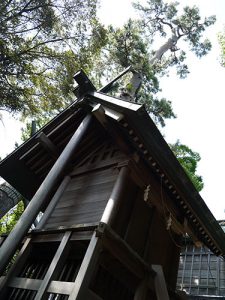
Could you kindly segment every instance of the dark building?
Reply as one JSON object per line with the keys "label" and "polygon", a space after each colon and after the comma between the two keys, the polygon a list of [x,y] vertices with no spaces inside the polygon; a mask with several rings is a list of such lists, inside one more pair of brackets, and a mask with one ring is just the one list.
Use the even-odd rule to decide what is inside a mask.
{"label": "dark building", "polygon": [[[190,299],[225,299],[225,262],[224,258],[220,256],[216,256],[212,251],[203,245],[195,246],[188,238],[184,243],[185,245],[182,250],[180,258],[177,285],[177,289],[185,291],[189,296]],[[219,221],[220,225],[224,231],[225,221]]]}
{"label": "dark building", "polygon": [[[184,299],[182,295],[176,292],[176,285],[182,237],[186,232],[196,242],[205,244],[215,255],[225,255],[225,234],[205,204],[143,106],[107,95],[110,84],[98,92],[83,71],[75,74],[75,79],[79,85],[77,92],[78,100],[71,105],[0,163],[0,175],[30,202],[14,229],[6,239],[2,239],[0,250],[0,289],[1,299],[14,300],[44,300],[134,300],[156,299],[161,300]],[[44,214],[37,227],[29,232],[30,227],[41,210]]]}

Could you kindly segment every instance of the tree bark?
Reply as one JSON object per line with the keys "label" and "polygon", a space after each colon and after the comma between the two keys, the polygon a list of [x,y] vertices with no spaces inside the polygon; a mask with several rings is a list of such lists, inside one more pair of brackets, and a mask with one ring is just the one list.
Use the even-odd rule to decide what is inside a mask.
{"label": "tree bark", "polygon": [[178,38],[175,34],[173,35],[172,36],[172,37],[168,39],[166,43],[161,46],[156,52],[154,56],[150,61],[150,64],[153,65],[157,62],[161,60],[162,56],[169,50],[173,48],[176,44],[179,38],[179,36]]}

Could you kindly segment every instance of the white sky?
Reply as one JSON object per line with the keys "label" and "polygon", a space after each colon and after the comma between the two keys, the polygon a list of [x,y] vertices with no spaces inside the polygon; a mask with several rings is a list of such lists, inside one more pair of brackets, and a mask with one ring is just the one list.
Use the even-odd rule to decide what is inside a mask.
{"label": "white sky", "polygon": [[[174,142],[178,139],[183,143],[200,153],[202,159],[199,164],[198,173],[203,176],[205,186],[201,194],[203,198],[217,219],[225,219],[225,197],[223,189],[224,180],[225,160],[224,119],[225,103],[224,99],[225,73],[225,68],[222,68],[219,63],[219,47],[217,41],[217,33],[223,30],[223,26],[225,23],[225,0],[192,0],[184,1],[180,0],[181,3],[189,5],[196,4],[200,9],[202,16],[208,16],[214,14],[217,16],[217,24],[207,30],[207,37],[213,42],[213,49],[210,54],[200,60],[191,55],[188,62],[191,73],[189,74],[187,79],[181,80],[172,74],[167,78],[162,78],[161,82],[161,86],[163,90],[163,96],[172,101],[174,110],[178,117],[177,119],[168,121],[164,132],[167,142]],[[121,25],[130,17],[134,17],[135,14],[131,6],[131,1],[127,0],[102,0],[101,10],[99,12],[99,16],[105,24]],[[11,152],[14,148],[15,141],[20,142],[19,137],[21,133],[21,124],[17,122],[10,116],[3,114],[4,127],[0,121],[0,156],[3,157]]]}
{"label": "white sky", "polygon": [[[166,126],[163,131],[167,142],[174,142],[178,139],[183,143],[200,153],[202,159],[199,165],[198,174],[203,176],[205,186],[201,194],[206,203],[217,219],[225,219],[225,197],[223,189],[224,181],[225,177],[223,172],[225,169],[225,137],[224,133],[225,91],[225,68],[222,68],[219,63],[219,46],[217,40],[217,34],[223,30],[225,23],[225,0],[192,0],[184,1],[180,0],[180,3],[187,5],[198,5],[202,16],[217,15],[217,20],[216,24],[208,29],[206,34],[213,44],[213,50],[206,56],[201,59],[197,59],[194,55],[190,55],[188,62],[190,73],[186,79],[181,80],[173,74],[168,77],[162,78],[160,82],[163,92],[163,96],[172,101],[173,107],[178,119],[170,120],[166,122]],[[135,14],[131,6],[132,1],[126,0],[103,0],[101,10],[99,15],[106,24],[112,23],[118,26],[122,25],[129,17],[134,17]]]}

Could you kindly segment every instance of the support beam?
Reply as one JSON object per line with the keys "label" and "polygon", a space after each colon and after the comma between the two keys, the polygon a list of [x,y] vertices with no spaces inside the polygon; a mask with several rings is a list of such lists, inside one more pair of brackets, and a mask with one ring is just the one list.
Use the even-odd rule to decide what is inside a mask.
{"label": "support beam", "polygon": [[96,269],[96,265],[102,248],[101,245],[101,241],[94,233],[91,240],[87,250],[80,268],[75,281],[73,290],[68,299],[69,300],[81,300],[88,299],[85,297],[86,293],[89,288],[89,285],[92,278],[93,274]]}
{"label": "support beam", "polygon": [[67,254],[69,247],[69,240],[71,236],[72,231],[69,231],[65,233],[63,238],[51,263],[46,274],[34,299],[35,300],[41,300],[48,299],[48,295],[46,293],[48,287],[55,274],[57,273],[60,267],[65,260],[67,256]]}
{"label": "support beam", "polygon": [[108,226],[104,223],[100,223],[100,224],[96,231],[97,236],[101,238],[103,246],[110,252],[112,256],[119,260],[121,264],[125,266],[131,272],[140,279],[145,277],[147,273],[154,279],[155,273],[151,268],[133,249],[116,233]]}
{"label": "support beam", "polygon": [[118,176],[112,192],[105,209],[101,219],[101,223],[104,223],[108,225],[111,225],[112,222],[114,217],[115,217],[116,213],[118,210],[119,205],[118,205],[125,187],[125,182],[127,181],[129,174],[129,169],[127,166],[123,166],[125,167],[122,167]]}
{"label": "support beam", "polygon": [[69,177],[71,176],[65,176],[63,180],[57,190],[50,202],[43,215],[40,221],[36,227],[36,229],[42,229],[46,222],[49,218],[54,209],[63,193],[65,189],[71,178]]}
{"label": "support beam", "polygon": [[134,296],[134,300],[143,300],[147,299],[146,296],[147,298],[148,286],[148,278],[146,278],[140,282],[139,286],[138,286]]}
{"label": "support beam", "polygon": [[92,115],[87,115],[75,132],[65,148],[58,159],[55,163],[43,182],[32,199],[16,225],[13,230],[3,244],[0,249],[1,264],[0,267],[0,275],[1,275],[10,259],[14,254],[17,249],[23,238],[26,234],[39,212],[42,206],[49,198],[53,189],[58,183],[62,176],[72,157],[76,151],[79,146],[82,139],[90,125],[92,121]]}
{"label": "support beam", "polygon": [[88,289],[86,292],[86,294],[85,299],[92,300],[103,300],[103,299],[92,291],[93,290]]}
{"label": "support beam", "polygon": [[114,83],[123,76],[127,73],[131,71],[132,71],[132,67],[130,66],[128,67],[118,75],[111,81],[106,85],[98,90],[98,92],[105,93],[109,92],[113,86]]}
{"label": "support beam", "polygon": [[44,148],[45,148],[50,155],[55,159],[57,159],[59,157],[59,153],[57,148],[47,136],[42,132],[39,134],[38,134],[36,138],[43,147]]}
{"label": "support beam", "polygon": [[23,245],[23,246],[18,254],[14,263],[7,274],[4,278],[0,283],[0,293],[3,300],[4,298],[7,287],[13,278],[14,277],[18,275],[23,267],[23,266],[29,255],[31,250],[31,245],[32,243],[31,238],[27,238]]}
{"label": "support beam", "polygon": [[151,265],[152,269],[155,271],[156,275],[154,279],[155,283],[155,288],[157,299],[157,300],[161,300],[161,299],[165,300],[169,300],[169,297],[166,284],[165,278],[163,272],[162,266],[160,265]]}
{"label": "support beam", "polygon": [[[124,138],[114,127],[112,123],[110,123],[108,118],[106,117],[105,110],[101,104],[97,104],[93,109],[92,112],[96,118],[101,124],[113,139],[123,152],[129,155],[130,155],[130,148],[124,140]],[[123,117],[123,115],[112,110],[111,111],[111,119],[112,117],[119,122]]]}
{"label": "support beam", "polygon": [[[29,203],[29,201],[28,200],[24,198],[23,201],[24,206],[24,210],[25,210]],[[34,225],[32,226],[36,228],[38,224],[38,220],[36,219],[35,219],[32,225]]]}
{"label": "support beam", "polygon": [[[9,283],[9,287],[19,289],[29,290],[34,291],[38,291],[41,285],[43,280],[39,279],[34,279],[19,277],[14,277]],[[52,280],[49,285],[46,292],[50,293],[68,295],[72,292],[74,284],[74,282],[58,281],[56,281]],[[4,280],[4,276],[0,278],[0,283]],[[2,293],[1,296],[2,298]]]}

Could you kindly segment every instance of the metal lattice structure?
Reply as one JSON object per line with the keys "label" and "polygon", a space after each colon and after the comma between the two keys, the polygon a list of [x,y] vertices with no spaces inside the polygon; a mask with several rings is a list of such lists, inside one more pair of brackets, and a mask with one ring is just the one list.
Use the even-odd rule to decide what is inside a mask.
{"label": "metal lattice structure", "polygon": [[177,288],[183,290],[189,294],[194,295],[204,295],[225,296],[225,262],[223,258],[217,256],[213,253],[206,247],[203,246],[198,248],[193,245],[187,245],[182,252],[180,259],[180,264],[178,274]]}
{"label": "metal lattice structure", "polygon": [[22,200],[22,197],[20,193],[14,188],[10,185],[6,183],[4,183],[0,185],[0,218],[1,218],[12,208],[20,201]]}

